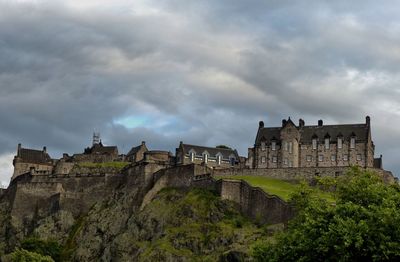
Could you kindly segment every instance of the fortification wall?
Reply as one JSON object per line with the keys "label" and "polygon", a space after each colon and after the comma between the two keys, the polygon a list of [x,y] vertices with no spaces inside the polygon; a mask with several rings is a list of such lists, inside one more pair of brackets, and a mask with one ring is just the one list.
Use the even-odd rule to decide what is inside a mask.
{"label": "fortification wall", "polygon": [[250,186],[248,183],[242,180],[231,180],[224,179],[217,181],[217,187],[220,194],[221,198],[230,200],[239,204],[241,212],[245,214],[261,224],[272,224],[286,222],[292,217],[294,213],[292,208],[283,200],[277,196],[273,195],[270,195],[259,188]]}
{"label": "fortification wall", "polygon": [[[284,180],[291,181],[298,181],[302,180],[311,181],[317,176],[322,177],[330,176],[328,177],[336,177],[345,174],[350,167],[324,167],[312,168],[302,167],[300,168],[272,168],[246,169],[248,168],[240,169],[235,169],[213,170],[213,175],[222,176],[262,176]],[[386,182],[394,182],[394,178],[391,172],[385,170],[373,168],[368,168],[366,169],[375,172],[379,175],[383,177]]]}

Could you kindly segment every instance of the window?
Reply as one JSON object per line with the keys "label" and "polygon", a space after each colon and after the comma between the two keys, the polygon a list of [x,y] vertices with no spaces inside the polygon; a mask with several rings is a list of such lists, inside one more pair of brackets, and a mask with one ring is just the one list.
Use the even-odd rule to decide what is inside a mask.
{"label": "window", "polygon": [[217,155],[217,164],[220,165],[221,165],[221,155]]}
{"label": "window", "polygon": [[325,149],[329,149],[330,145],[330,139],[329,138],[325,138]]}
{"label": "window", "polygon": [[311,162],[312,160],[312,156],[311,155],[307,155],[306,158],[306,160],[307,162]]}
{"label": "window", "polygon": [[301,149],[307,149],[307,145],[301,145]]}
{"label": "window", "polygon": [[317,148],[317,139],[314,138],[312,141],[312,146],[313,150],[316,150]]}
{"label": "window", "polygon": [[286,141],[284,141],[282,145],[284,150],[287,151],[288,149],[287,145],[288,145]]}
{"label": "window", "polygon": [[355,137],[351,137],[350,142],[350,148],[353,149],[355,148]]}
{"label": "window", "polygon": [[288,143],[289,147],[289,153],[292,153],[293,149],[293,143],[291,142]]}
{"label": "window", "polygon": [[208,161],[208,154],[206,153],[203,154],[203,159],[206,164]]}
{"label": "window", "polygon": [[331,155],[331,161],[336,161],[336,155]]}
{"label": "window", "polygon": [[289,161],[289,167],[293,167],[293,162],[291,161]]}
{"label": "window", "polygon": [[338,145],[338,149],[342,149],[343,145],[343,143],[342,138],[338,138],[337,145]]}
{"label": "window", "polygon": [[277,157],[275,156],[272,157],[272,162],[275,163],[277,163]]}
{"label": "window", "polygon": [[272,141],[271,146],[271,150],[275,151],[276,149],[276,142],[274,141]]}
{"label": "window", "polygon": [[288,163],[288,159],[286,158],[284,158],[283,163],[285,165],[289,164]]}
{"label": "window", "polygon": [[231,167],[232,166],[236,165],[235,164],[235,158],[231,157],[233,158],[230,158]]}
{"label": "window", "polygon": [[323,155],[319,155],[318,158],[319,162],[325,161],[324,160],[324,156]]}
{"label": "window", "polygon": [[194,152],[190,152],[190,161],[193,162],[194,162],[195,153]]}
{"label": "window", "polygon": [[361,161],[362,159],[362,155],[361,154],[357,154],[356,158],[357,156],[357,161]]}
{"label": "window", "polygon": [[348,161],[348,155],[346,154],[343,155],[343,160],[346,161]]}
{"label": "window", "polygon": [[264,151],[265,151],[266,148],[264,147],[266,146],[265,142],[261,142],[261,150]]}
{"label": "window", "polygon": [[261,162],[264,163],[266,162],[266,157],[264,156],[262,157],[261,158]]}

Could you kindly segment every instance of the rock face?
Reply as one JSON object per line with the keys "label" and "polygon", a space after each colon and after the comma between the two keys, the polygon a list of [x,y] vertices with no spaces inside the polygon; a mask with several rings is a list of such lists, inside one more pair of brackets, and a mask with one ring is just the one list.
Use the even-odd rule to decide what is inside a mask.
{"label": "rock face", "polygon": [[[129,167],[121,174],[71,177],[57,176],[36,176],[23,175],[14,180],[5,193],[0,196],[0,255],[11,253],[26,237],[34,237],[45,240],[56,240],[63,248],[61,256],[65,261],[182,261],[205,260],[213,261],[221,259],[238,258],[246,258],[251,245],[256,239],[265,238],[264,231],[240,214],[240,206],[236,203],[221,198],[212,190],[198,189],[188,186],[194,177],[201,178],[209,171],[201,167],[190,166],[168,171],[161,170],[154,164]],[[155,191],[150,201],[144,201],[145,197],[155,186],[157,175],[167,176],[170,172],[171,178],[165,187]]]}

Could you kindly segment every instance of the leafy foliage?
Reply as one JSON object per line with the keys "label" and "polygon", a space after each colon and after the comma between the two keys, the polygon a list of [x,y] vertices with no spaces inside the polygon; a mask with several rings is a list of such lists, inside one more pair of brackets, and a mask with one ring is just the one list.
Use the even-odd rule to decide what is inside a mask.
{"label": "leafy foliage", "polygon": [[50,241],[52,240],[47,241],[36,238],[28,238],[21,242],[21,248],[27,251],[32,252],[46,256],[50,256],[55,261],[60,261],[60,256],[62,248],[56,241]]}
{"label": "leafy foliage", "polygon": [[44,256],[40,254],[33,252],[28,251],[24,249],[17,249],[12,253],[11,254],[11,260],[14,262],[54,262],[54,260],[49,256]]}
{"label": "leafy foliage", "polygon": [[126,166],[129,165],[129,162],[121,162],[116,161],[112,162],[106,162],[100,163],[84,162],[76,164],[80,167],[87,168],[111,168],[122,169]]}
{"label": "leafy foliage", "polygon": [[258,245],[253,251],[256,261],[396,261],[400,260],[400,191],[398,185],[387,185],[374,173],[354,168],[344,176],[337,178],[335,182],[329,181],[329,186],[336,188],[336,204],[331,204],[315,196],[310,188],[304,185],[292,196],[292,203],[296,206],[298,213],[296,217],[289,225],[287,230],[276,237],[275,242],[269,242]]}

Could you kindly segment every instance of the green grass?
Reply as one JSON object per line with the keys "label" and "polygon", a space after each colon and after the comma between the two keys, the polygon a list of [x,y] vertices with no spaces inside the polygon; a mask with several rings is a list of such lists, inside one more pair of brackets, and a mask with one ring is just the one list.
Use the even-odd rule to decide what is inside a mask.
{"label": "green grass", "polygon": [[88,162],[84,162],[78,164],[79,167],[88,168],[114,168],[121,169],[128,165],[130,163],[128,162],[112,162],[96,163]]}
{"label": "green grass", "polygon": [[[286,201],[290,199],[291,195],[300,187],[300,184],[296,184],[287,182],[282,180],[272,178],[259,176],[215,176],[216,179],[225,178],[223,179],[228,179],[243,180],[255,187],[259,187],[269,194],[276,195]],[[322,191],[316,188],[316,194],[320,197],[327,200],[329,202],[334,202],[334,196],[329,192]]]}

